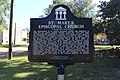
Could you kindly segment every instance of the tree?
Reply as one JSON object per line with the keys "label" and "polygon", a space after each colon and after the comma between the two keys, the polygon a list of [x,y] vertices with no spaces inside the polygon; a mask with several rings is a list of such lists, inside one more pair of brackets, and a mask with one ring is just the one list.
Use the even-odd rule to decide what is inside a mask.
{"label": "tree", "polygon": [[10,8],[9,5],[10,5],[9,0],[0,0],[0,30],[4,30],[2,29],[7,28],[7,26],[5,18],[8,18],[9,16],[9,12],[8,12]]}
{"label": "tree", "polygon": [[93,22],[92,27],[93,25],[93,31],[95,35],[96,33],[96,35],[100,33],[104,33],[104,27],[101,26],[101,22],[103,22],[101,20],[96,18],[97,19],[93,20]]}
{"label": "tree", "polygon": [[101,16],[102,23],[101,24],[104,29],[103,29],[106,34],[107,34],[109,39],[112,45],[113,44],[120,44],[120,0],[110,0],[109,2],[103,1],[102,0],[101,5],[99,5],[100,10],[99,15],[100,18]]}
{"label": "tree", "polygon": [[93,15],[93,10],[95,6],[95,4],[92,4],[92,1],[94,0],[72,0],[66,4],[68,5],[68,6],[71,10],[74,15],[78,17],[93,17],[94,13]]}
{"label": "tree", "polygon": [[44,11],[47,16],[50,12],[51,12],[52,8],[58,4],[64,4],[68,6],[71,10],[74,15],[78,17],[93,17],[94,13],[93,15],[93,12],[91,12],[93,9],[95,5],[94,3],[92,6],[92,0],[72,0],[69,2],[64,1],[66,0],[54,0],[52,5],[50,5],[47,9],[46,7]]}
{"label": "tree", "polygon": [[53,4],[51,5],[49,5],[49,7],[44,9],[44,11],[45,15],[49,15],[54,6],[56,6],[58,4],[65,4],[67,2],[64,0],[53,0]]}

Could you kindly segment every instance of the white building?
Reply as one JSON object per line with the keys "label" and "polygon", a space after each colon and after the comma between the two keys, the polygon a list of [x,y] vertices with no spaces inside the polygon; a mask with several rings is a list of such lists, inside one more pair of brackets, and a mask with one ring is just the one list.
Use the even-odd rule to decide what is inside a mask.
{"label": "white building", "polygon": [[[27,37],[28,39],[27,35],[27,31],[26,31],[19,27],[19,28],[14,29],[12,32],[12,43],[19,44],[23,44],[27,43]],[[0,44],[9,44],[9,30],[2,30],[4,31],[0,31]]]}

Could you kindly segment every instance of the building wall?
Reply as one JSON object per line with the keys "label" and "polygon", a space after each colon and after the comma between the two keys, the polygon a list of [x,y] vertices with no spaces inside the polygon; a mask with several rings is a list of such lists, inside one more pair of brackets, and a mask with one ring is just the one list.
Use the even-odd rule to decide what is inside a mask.
{"label": "building wall", "polygon": [[2,44],[3,38],[3,33],[4,32],[0,31],[0,44]]}
{"label": "building wall", "polygon": [[15,42],[17,44],[21,44],[22,42],[22,32],[21,28],[16,28],[16,36],[14,36],[13,37],[14,40],[14,37],[16,37]]}
{"label": "building wall", "polygon": [[3,30],[3,43],[1,44],[8,44],[9,42],[9,30]]}
{"label": "building wall", "polygon": [[[16,35],[15,33],[15,29],[13,29],[12,34],[12,43],[14,44],[15,41],[15,44],[23,44],[27,43],[27,41],[23,41],[23,38],[28,38],[26,37],[27,33],[23,32],[21,28],[19,27],[17,28],[16,29]],[[0,32],[0,43],[3,44],[9,44],[9,30],[2,30],[4,31]]]}

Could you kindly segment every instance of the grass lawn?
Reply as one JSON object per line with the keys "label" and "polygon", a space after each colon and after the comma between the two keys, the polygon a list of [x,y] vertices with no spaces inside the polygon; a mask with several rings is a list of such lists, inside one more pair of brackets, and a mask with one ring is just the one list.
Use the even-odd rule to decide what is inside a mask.
{"label": "grass lawn", "polygon": [[[29,46],[26,44],[15,44],[17,45],[13,45],[13,47],[17,47],[24,46]],[[10,46],[7,44],[3,44],[1,45],[0,43],[0,47],[7,48]]]}
{"label": "grass lawn", "polygon": [[[38,62],[28,62],[27,57],[27,53],[25,52],[26,53],[21,53],[24,55],[16,56],[10,61],[6,59],[0,59],[0,80],[57,80],[57,68],[51,65],[46,64],[48,63]],[[65,80],[120,80],[120,61],[119,59],[109,58],[102,57],[98,56],[100,57],[96,57],[93,63],[80,63],[68,66],[65,70]]]}

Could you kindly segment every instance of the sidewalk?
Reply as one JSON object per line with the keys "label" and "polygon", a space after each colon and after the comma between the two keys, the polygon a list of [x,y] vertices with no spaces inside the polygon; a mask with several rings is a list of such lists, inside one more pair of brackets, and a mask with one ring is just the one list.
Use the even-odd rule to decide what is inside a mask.
{"label": "sidewalk", "polygon": [[[13,55],[16,54],[23,53],[21,52],[28,51],[28,47],[26,46],[22,46],[20,47],[13,47],[12,50]],[[1,48],[0,46],[0,58],[7,58],[8,54],[8,52],[9,48]]]}

